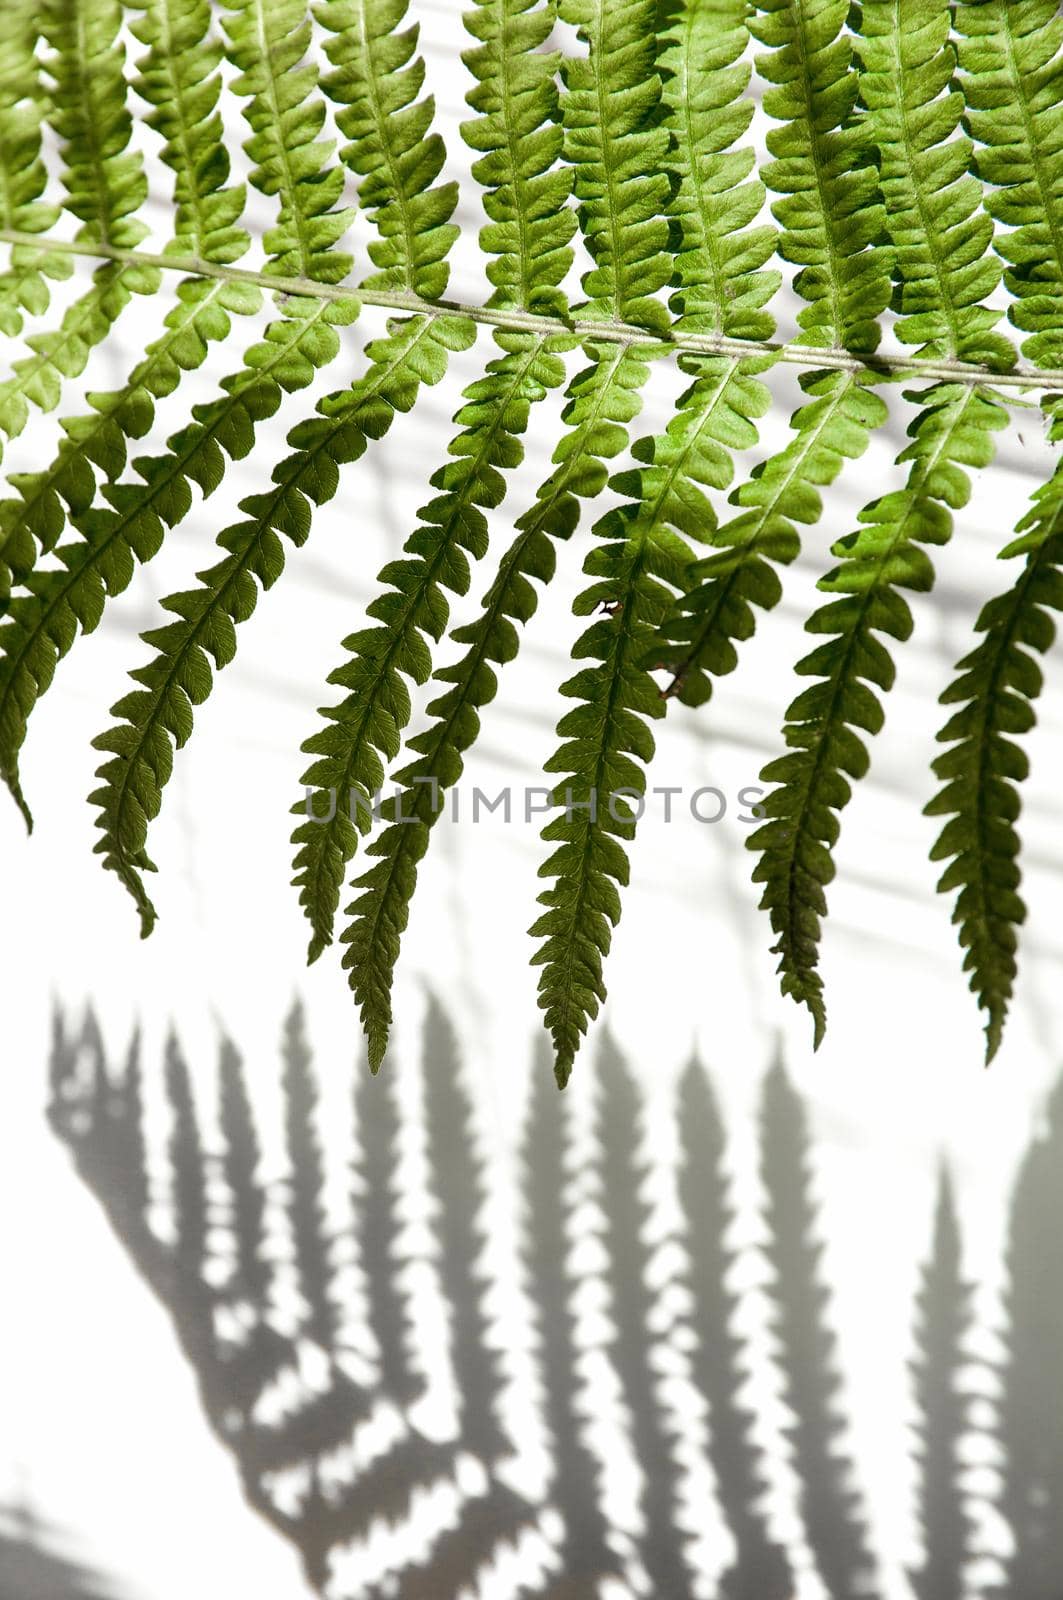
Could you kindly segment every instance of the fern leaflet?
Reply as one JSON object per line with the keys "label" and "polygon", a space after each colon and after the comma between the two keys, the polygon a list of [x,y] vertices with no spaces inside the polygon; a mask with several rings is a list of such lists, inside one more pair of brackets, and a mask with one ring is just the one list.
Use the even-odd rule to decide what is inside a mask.
{"label": "fern leaflet", "polygon": [[[330,789],[330,817],[297,829],[297,881],[312,927],[311,960],[330,942],[345,869],[357,845],[359,824],[366,826],[369,798],[383,781],[382,755],[393,759],[411,710],[402,675],[423,683],[432,670],[425,635],[440,638],[448,617],[443,589],[464,593],[470,583],[465,551],[479,559],[486,550],[487,523],[475,507],[500,503],[505,491],[499,468],[513,468],[523,454],[517,436],[526,428],[528,407],[564,380],[564,369],[553,346],[540,337],[497,334],[503,353],[469,389],[456,421],[463,427],[450,449],[457,460],[437,472],[431,482],[443,493],[421,511],[423,523],[406,546],[415,561],[390,564],[380,576],[389,589],[370,605],[370,615],[386,624],[345,641],[356,658],[331,676],[349,690],[343,704],[328,713],[331,725],[303,746],[320,757],[303,782]],[[515,295],[556,308],[563,303],[558,286],[568,266],[574,221],[564,205],[570,183],[569,175],[547,173],[558,151],[557,96],[552,80],[557,58],[538,50],[554,23],[554,5],[532,8],[523,0],[491,0],[467,13],[467,27],[481,43],[465,55],[477,83],[467,99],[479,112],[478,147],[486,151],[473,169],[485,188],[484,203],[490,221],[480,234],[484,250],[497,256],[491,265],[494,304],[512,304]],[[372,912],[371,960],[387,974],[366,976],[360,953],[366,947],[361,917],[344,932],[345,963],[367,1029],[371,1067],[382,1059],[391,1012],[388,994],[403,914],[385,905],[387,891],[352,905],[351,914]]]}
{"label": "fern leaflet", "polygon": [[367,848],[378,860],[355,883],[362,892],[348,910],[353,919],[344,933],[345,959],[356,995],[364,1001],[374,1044],[383,1052],[391,1022],[391,985],[421,860],[427,848],[429,831],[442,811],[442,796],[461,778],[464,753],[479,735],[479,709],[493,698],[498,685],[495,669],[515,657],[521,643],[514,623],[526,623],[538,605],[533,580],[545,584],[553,574],[555,562],[552,540],[569,538],[579,519],[578,497],[595,496],[606,484],[602,458],[618,453],[626,441],[626,424],[638,409],[637,391],[644,380],[645,365],[620,345],[574,380],[564,415],[569,427],[555,452],[556,470],[540,489],[536,504],[519,519],[517,536],[504,554],[477,620],[453,632],[453,641],[469,646],[457,663],[436,669],[435,681],[453,685],[429,705],[430,726],[408,742],[419,757],[394,776],[399,795],[379,808],[390,824]]}
{"label": "fern leaflet", "polygon": [[[142,872],[152,866],[144,848],[148,823],[157,814],[174,753],[191,731],[191,708],[211,690],[213,666],[227,665],[235,651],[234,625],[249,618],[258,597],[253,578],[268,589],[284,568],[280,532],[300,546],[309,534],[312,506],[332,497],[338,485],[338,467],[362,455],[369,437],[385,432],[396,409],[408,409],[424,377],[435,383],[442,375],[447,350],[463,343],[464,331],[454,318],[433,325],[413,318],[370,350],[371,367],[363,383],[323,401],[319,415],[288,435],[295,452],[274,471],[275,489],[241,503],[250,518],[218,536],[225,556],[200,578],[200,589],[172,596],[163,604],[182,619],[144,637],[159,650],[156,660],[134,674],[149,692],[133,691],[112,709],[124,721],[95,742],[114,756],[98,770],[105,783],[91,798],[100,806],[98,849],[134,896],[145,934],[156,916],[144,889]],[[346,218],[329,209],[343,188],[338,168],[321,184],[318,168],[323,152],[310,142],[322,124],[323,108],[303,109],[299,88],[309,68],[271,83],[271,104],[294,105],[303,139],[296,163],[275,118],[263,116],[257,97],[270,85],[250,74],[261,132],[250,148],[268,164],[263,186],[277,185],[282,197],[281,222],[274,243],[278,271],[294,266],[330,281],[347,270],[329,249]],[[431,144],[415,136],[424,123],[392,116],[395,96],[375,94],[375,114],[362,122],[344,156],[363,173],[378,220],[389,218],[392,201],[418,195],[438,175]],[[329,81],[333,94],[349,96],[375,67],[371,55],[344,52],[335,41],[331,55],[340,63]],[[412,233],[422,213],[413,211],[397,231],[388,221],[384,238],[397,258],[417,262],[419,245]],[[387,59],[398,78],[400,102],[410,75],[402,72],[404,43]],[[351,320],[359,304],[353,298],[332,307],[333,320]],[[404,8],[388,7],[371,20],[399,24]],[[436,203],[438,215],[449,214],[454,194],[445,191]],[[290,65],[303,54],[305,27],[299,48],[280,58]],[[392,194],[384,165],[402,187]],[[330,347],[314,365],[323,365],[336,351]],[[453,233],[440,225],[444,248]],[[377,29],[376,48],[387,49]]]}
{"label": "fern leaflet", "polygon": [[[70,0],[45,0],[40,13],[41,33],[53,52],[47,63],[52,82],[48,119],[61,144],[65,207],[80,223],[77,241],[133,248],[144,238],[147,226],[133,215],[146,198],[147,186],[140,156],[127,149],[134,125],[125,100],[124,51],[119,39],[122,16],[119,0],[103,0],[89,7]],[[95,272],[92,286],[67,309],[57,330],[32,334],[27,341],[33,354],[13,361],[13,376],[0,383],[0,433],[14,439],[26,425],[31,404],[48,411],[57,404],[64,379],[81,374],[93,346],[104,340],[133,293],[152,294],[160,287],[158,270],[144,266],[121,267],[106,261]]]}
{"label": "fern leaflet", "polygon": [[1059,318],[1063,297],[1063,138],[1056,115],[1063,96],[1063,20],[1052,0],[960,0],[954,11],[961,81],[967,105],[967,123],[976,141],[978,169],[988,185],[984,202],[992,217],[1003,226],[996,232],[995,247],[1009,264],[1003,279],[1014,300],[1008,316],[1016,327],[1028,335],[1021,344],[1024,356],[1042,366],[1055,366],[1063,357]]}
{"label": "fern leaflet", "polygon": [[[48,181],[42,154],[42,126],[45,110],[35,49],[38,28],[36,0],[14,0],[5,17],[5,28],[0,41],[0,227],[26,234],[45,234],[56,222],[59,209],[42,198]],[[0,333],[11,338],[22,332],[24,313],[43,315],[50,302],[49,281],[68,278],[74,265],[65,252],[15,245],[9,267],[0,273]]]}
{"label": "fern leaflet", "polygon": [[[747,842],[761,856],[754,873],[775,934],[782,990],[810,1008],[818,1045],[826,1025],[822,981],[818,969],[820,928],[841,812],[868,766],[868,752],[856,729],[873,735],[882,726],[883,710],[870,684],[887,691],[895,669],[878,633],[902,640],[911,632],[911,613],[899,589],[930,590],[935,575],[922,545],[946,543],[953,523],[944,507],[961,508],[970,492],[963,466],[984,466],[992,457],[991,432],[1005,425],[1005,413],[991,391],[945,384],[905,397],[924,402],[899,461],[912,463],[906,489],[881,496],[860,513],[861,529],[833,546],[841,564],[818,584],[835,597],[811,615],[805,630],[830,637],[801,661],[796,671],[819,680],[791,702],[783,734],[792,752],[768,764],[761,776],[778,785],[763,802],[768,820]],[[981,209],[979,183],[968,174],[970,143],[958,130],[963,98],[956,88],[943,95],[953,64],[947,0],[867,0],[861,12],[862,92],[879,152],[887,225],[893,246],[898,337],[932,353],[960,359],[970,354],[1005,369],[1015,361],[1012,347],[992,330],[1000,314],[981,305],[999,281],[999,262],[988,254],[993,232]],[[945,221],[941,231],[929,214],[932,204]]]}
{"label": "fern leaflet", "polygon": [[990,430],[1005,425],[1004,409],[989,394],[942,384],[927,397],[929,403],[910,428],[912,440],[899,459],[913,463],[907,488],[885,495],[861,513],[862,528],[833,546],[841,564],[819,581],[819,588],[837,596],[812,615],[806,630],[829,637],[800,662],[795,671],[818,680],[790,703],[784,733],[791,752],[770,762],[762,771],[763,780],[777,785],[762,801],[767,820],[746,842],[760,854],[753,880],[764,885],[761,906],[770,914],[783,992],[807,1006],[814,1020],[816,1045],[822,1040],[826,1016],[818,964],[821,919],[826,910],[825,887],[835,874],[831,853],[841,828],[836,815],[851,798],[851,782],[864,776],[870,760],[859,731],[872,735],[880,730],[884,713],[871,685],[883,691],[892,687],[895,666],[878,633],[903,641],[910,635],[913,618],[900,589],[927,592],[933,583],[933,567],[922,546],[946,543],[953,528],[948,508],[964,506],[971,488],[960,463],[981,467],[991,458]]}
{"label": "fern leaflet", "polygon": [[[558,1082],[567,1082],[580,1038],[605,995],[602,966],[621,907],[615,884],[627,882],[627,859],[618,840],[632,838],[636,817],[620,790],[641,798],[646,777],[630,756],[647,763],[655,748],[644,718],[662,714],[664,705],[646,662],[657,629],[684,578],[691,554],[683,536],[705,538],[716,522],[704,488],[724,485],[731,476],[730,450],[755,444],[753,420],[767,409],[768,394],[752,376],[767,363],[728,363],[686,355],[679,363],[692,378],[666,431],[633,447],[642,469],[615,477],[610,487],[635,499],[601,521],[594,531],[612,542],[589,556],[584,570],[599,580],[576,601],[577,615],[604,608],[610,620],[592,625],[573,650],[602,662],[564,683],[561,692],[585,702],[562,718],[557,731],[565,742],[548,764],[548,770],[569,773],[574,781],[557,787],[552,799],[566,811],[547,826],[542,837],[559,846],[539,870],[541,876],[560,880],[538,897],[547,908],[529,931],[542,942],[533,959],[542,966],[538,995],[554,1042]],[[665,204],[681,239],[670,302],[682,325],[726,327],[732,314],[758,317],[773,285],[762,272],[766,230],[741,232],[761,197],[756,185],[715,199],[713,187],[745,169],[745,155],[727,148],[747,125],[741,111],[715,121],[712,112],[738,98],[744,75],[731,66],[745,39],[736,16],[715,49],[707,48],[705,20],[685,5],[678,9],[661,58],[664,80],[661,108],[675,178]],[[588,288],[601,286],[601,272],[585,281]]]}
{"label": "fern leaflet", "polygon": [[[752,29],[771,52],[758,56],[758,69],[771,85],[764,97],[765,110],[782,124],[767,139],[775,160],[764,167],[764,181],[781,196],[771,207],[780,227],[778,255],[800,267],[793,286],[809,304],[799,313],[800,343],[874,351],[880,338],[876,319],[889,298],[887,263],[876,239],[882,228],[882,203],[869,162],[871,145],[866,121],[855,114],[858,76],[845,26],[847,7],[833,0],[815,7],[780,0],[764,6]],[[654,643],[654,659],[672,673],[668,692],[695,706],[710,699],[713,680],[737,666],[736,644],[750,638],[756,626],[754,607],[770,611],[780,602],[783,587],[773,567],[792,564],[801,548],[794,522],[815,523],[822,510],[817,488],[834,480],[846,460],[861,456],[872,430],[885,419],[885,407],[852,373],[812,371],[802,375],[801,386],[812,397],[791,419],[797,437],[731,493],[731,502],[744,508],[712,536],[720,550],[692,565],[686,591],[667,612]],[[708,127],[697,132],[699,148],[712,136]],[[733,241],[725,241],[728,262]]]}
{"label": "fern leaflet", "polygon": [[925,809],[927,814],[948,817],[930,857],[948,863],[938,885],[940,892],[958,891],[954,913],[971,985],[986,1016],[987,1059],[992,1059],[1000,1045],[1016,973],[1017,929],[1026,916],[1020,895],[1019,840],[1015,825],[1020,808],[1017,785],[1028,775],[1029,762],[1013,737],[1029,731],[1036,721],[1033,706],[1044,680],[1032,653],[1045,654],[1056,637],[1050,612],[1063,610],[1063,468],[1037,493],[1033,507],[1019,525],[1019,536],[1001,552],[1002,558],[1026,557],[1022,571],[1009,588],[986,603],[976,624],[981,640],[959,663],[956,677],[941,696],[942,703],[958,707],[937,737],[950,747],[935,759],[934,772],[943,787]]}
{"label": "fern leaflet", "polygon": [[[151,344],[122,389],[89,397],[94,411],[87,417],[64,419],[65,439],[49,469],[11,478],[21,497],[0,502],[0,537],[4,555],[19,583],[24,585],[40,554],[51,551],[61,535],[66,518],[88,509],[97,493],[93,464],[113,483],[126,467],[127,440],[140,437],[152,426],[155,400],[173,392],[185,372],[201,365],[209,342],[226,339],[231,328],[230,314],[257,311],[260,299],[252,288],[190,277],[178,286],[178,302],[163,320],[167,331]],[[249,246],[248,234],[237,225],[243,206],[243,188],[227,186],[229,168],[218,111],[220,46],[209,36],[210,10],[205,0],[150,0],[134,31],[150,49],[138,64],[137,91],[155,108],[147,120],[165,139],[162,158],[174,170],[175,233],[173,251],[223,263],[239,258]]]}

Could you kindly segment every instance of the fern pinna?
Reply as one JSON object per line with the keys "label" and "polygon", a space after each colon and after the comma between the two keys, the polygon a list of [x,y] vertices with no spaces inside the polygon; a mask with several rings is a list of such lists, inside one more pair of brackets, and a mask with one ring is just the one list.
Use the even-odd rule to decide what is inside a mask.
{"label": "fern pinna", "polygon": [[[132,303],[177,280],[176,301],[127,378],[67,417],[54,459],[12,476],[0,509],[0,770],[29,823],[19,764],[29,719],[63,659],[179,523],[254,446],[256,429],[337,356],[344,324],[371,323],[363,370],[291,425],[289,452],[218,537],[218,560],[161,603],[166,620],[143,635],[151,651],[99,739],[98,850],[152,928],[149,835],[179,750],[253,611],[351,465],[488,329],[496,349],[464,392],[453,439],[401,557],[385,566],[365,623],[346,636],[331,681],[337,692],[305,739],[304,797],[294,797],[294,877],[313,959],[337,941],[377,1068],[388,1046],[393,979],[420,867],[446,790],[457,782],[491,700],[588,501],[609,488],[613,501],[592,529],[557,747],[533,960],[561,1084],[605,995],[603,965],[617,920],[658,721],[674,699],[704,705],[782,589],[826,490],[887,418],[881,387],[900,381],[911,413],[901,487],[873,498],[834,549],[805,657],[751,849],[785,992],[810,1008],[819,1040],[827,1017],[819,949],[839,830],[913,621],[907,595],[924,592],[1014,396],[1033,396],[1058,441],[1063,370],[1063,23],[1049,0],[467,0],[465,139],[483,210],[484,293],[476,304],[446,298],[457,195],[407,0],[47,0],[9,0],[0,54],[0,329],[10,344],[0,432],[14,439],[36,409],[52,410]],[[1020,567],[978,620],[975,645],[956,669],[929,811],[946,819],[936,849],[992,1055],[999,1045],[1017,972],[1021,751],[1061,597],[1059,472],[1001,548]],[[500,550],[480,611],[449,634],[451,603],[476,581],[535,406],[565,391],[552,470]],[[239,348],[241,325],[266,306],[271,320],[164,444],[133,452],[211,345]],[[780,362],[798,366],[803,393],[786,446],[743,469],[772,397],[765,379]],[[686,381],[665,428],[635,435],[640,398],[654,364],[672,360]],[[48,308],[79,256],[94,270],[57,319]],[[757,77],[770,127],[763,161],[751,136]],[[801,302],[792,339],[777,324],[784,278]],[[170,170],[171,194],[148,195],[149,150]],[[248,186],[268,221],[256,250],[244,218]],[[242,153],[226,144],[230,100],[247,124]],[[365,218],[367,262],[347,240],[355,202]],[[149,201],[166,237],[147,249]],[[427,687],[427,722],[415,723],[414,693]]]}

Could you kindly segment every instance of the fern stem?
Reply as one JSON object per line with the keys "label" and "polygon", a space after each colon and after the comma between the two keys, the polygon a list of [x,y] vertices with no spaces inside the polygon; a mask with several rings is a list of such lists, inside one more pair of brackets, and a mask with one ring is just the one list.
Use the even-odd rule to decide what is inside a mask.
{"label": "fern stem", "polygon": [[564,335],[615,343],[670,347],[677,353],[742,357],[769,353],[781,363],[858,373],[875,372],[885,376],[1009,388],[1063,392],[1063,368],[1039,369],[1023,364],[1003,373],[982,365],[949,360],[922,361],[917,358],[891,354],[856,355],[838,347],[812,348],[806,344],[748,340],[714,334],[670,331],[661,335],[617,320],[573,319],[444,299],[429,301],[410,293],[366,289],[278,275],[206,261],[198,257],[163,254],[106,246],[99,242],[46,239],[18,230],[0,228],[0,243],[21,246],[47,254],[54,251],[176,272],[185,276],[217,278],[227,282],[252,284],[276,293],[335,301],[348,301],[353,293],[367,306],[433,317],[459,315],[478,323],[517,332],[536,332],[546,337]]}

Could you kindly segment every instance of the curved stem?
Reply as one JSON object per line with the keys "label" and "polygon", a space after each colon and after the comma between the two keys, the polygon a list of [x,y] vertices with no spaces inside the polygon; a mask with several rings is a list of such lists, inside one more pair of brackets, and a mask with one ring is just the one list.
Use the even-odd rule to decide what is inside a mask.
{"label": "curved stem", "polygon": [[573,319],[444,299],[429,301],[407,292],[388,292],[294,277],[284,277],[170,253],[157,254],[105,245],[98,241],[57,240],[17,230],[0,228],[0,242],[36,250],[42,253],[61,252],[232,282],[253,284],[276,293],[338,301],[357,299],[367,305],[431,317],[457,314],[479,323],[514,331],[653,347],[670,346],[677,352],[743,358],[770,354],[778,361],[813,370],[839,370],[927,381],[1063,392],[1063,369],[1040,369],[1021,364],[1007,371],[951,360],[928,360],[893,354],[855,355],[844,349],[806,344],[748,340],[715,334],[678,332],[655,334],[641,327],[609,319]]}

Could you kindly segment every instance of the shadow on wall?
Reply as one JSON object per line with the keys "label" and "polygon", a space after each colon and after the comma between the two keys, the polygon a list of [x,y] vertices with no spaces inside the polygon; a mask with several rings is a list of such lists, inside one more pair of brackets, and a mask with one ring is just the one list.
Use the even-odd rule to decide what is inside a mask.
{"label": "shadow on wall", "polygon": [[[79,1031],[55,1019],[50,1120],[138,1270],[169,1311],[213,1430],[234,1456],[249,1503],[298,1548],[311,1586],[324,1595],[454,1600],[506,1554],[537,1538],[547,1557],[517,1566],[510,1593],[590,1600],[609,1576],[623,1589],[675,1600],[713,1592],[723,1600],[790,1600],[796,1589],[789,1551],[776,1541],[765,1507],[765,1476],[735,1280],[725,1132],[707,1072],[692,1062],[678,1088],[677,1225],[666,1239],[655,1226],[641,1093],[613,1043],[605,1040],[594,1077],[593,1163],[573,1173],[573,1128],[546,1061],[539,1061],[521,1134],[521,1278],[536,1320],[534,1405],[550,1442],[551,1478],[544,1502],[514,1486],[512,1437],[491,1272],[484,1263],[486,1178],[452,1031],[438,1006],[429,1006],[419,1084],[424,1104],[423,1193],[436,1242],[432,1254],[449,1315],[449,1357],[459,1413],[453,1437],[440,1440],[416,1420],[426,1392],[426,1352],[419,1348],[409,1186],[394,1081],[357,1073],[347,1186],[353,1228],[336,1224],[318,1126],[318,1088],[298,1005],[287,1019],[282,1040],[286,1175],[268,1182],[240,1059],[231,1042],[221,1045],[216,1135],[205,1141],[186,1063],[175,1039],[167,1047],[163,1087],[170,1114],[165,1173],[157,1176],[145,1142],[142,1071],[136,1042],[122,1067],[110,1065],[92,1013]],[[942,1173],[930,1255],[915,1311],[913,1376],[917,1411],[922,1566],[909,1575],[918,1600],[961,1600],[972,1594],[977,1504],[964,1473],[981,1428],[1002,1464],[997,1504],[1015,1538],[997,1595],[1013,1600],[1061,1600],[1063,1586],[1063,1083],[1018,1177],[1010,1223],[1007,1346],[988,1425],[968,1390],[973,1317],[948,1174]],[[830,1600],[866,1600],[877,1593],[876,1565],[846,1431],[811,1182],[807,1111],[780,1063],[763,1081],[759,1152],[775,1368],[791,1418],[786,1435],[808,1545]],[[593,1354],[611,1369],[642,1478],[639,1530],[617,1526],[604,1491],[605,1465],[589,1424],[587,1293],[606,1309]],[[722,1573],[698,1565],[705,1515],[691,1510],[680,1413],[663,1380],[671,1358],[683,1364],[708,1416],[705,1446],[729,1558]],[[412,1527],[387,1572],[356,1565],[381,1527]],[[424,1506],[442,1488],[456,1510],[424,1534]]]}
{"label": "shadow on wall", "polygon": [[58,1530],[41,1525],[32,1514],[24,1510],[6,1510],[0,1507],[0,1600],[120,1600],[117,1591],[106,1585],[103,1577],[89,1572],[63,1555]]}

